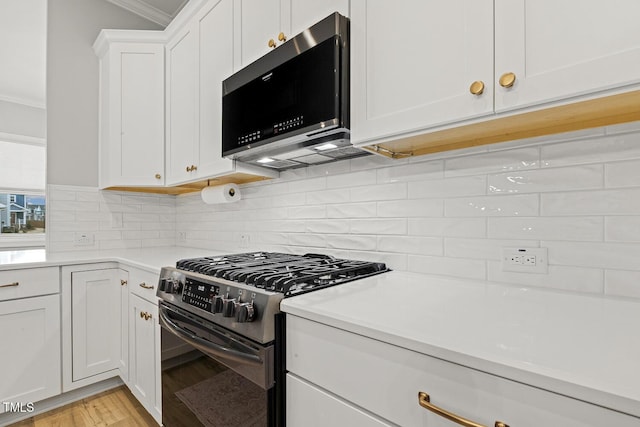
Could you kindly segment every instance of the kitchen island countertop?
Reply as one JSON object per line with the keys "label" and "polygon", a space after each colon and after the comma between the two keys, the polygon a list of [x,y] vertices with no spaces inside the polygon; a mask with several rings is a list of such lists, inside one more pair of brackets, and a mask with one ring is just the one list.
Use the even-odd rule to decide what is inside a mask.
{"label": "kitchen island countertop", "polygon": [[543,289],[394,271],[284,300],[280,307],[287,313],[492,374],[640,417],[640,301],[595,295],[572,293]]}

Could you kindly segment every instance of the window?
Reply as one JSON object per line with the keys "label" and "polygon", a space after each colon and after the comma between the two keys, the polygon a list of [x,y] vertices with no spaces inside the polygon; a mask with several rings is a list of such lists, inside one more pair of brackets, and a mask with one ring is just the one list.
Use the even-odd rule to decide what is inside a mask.
{"label": "window", "polygon": [[46,227],[45,168],[46,162],[46,148],[43,140],[29,137],[18,137],[14,135],[0,134],[0,199],[0,248],[15,247],[35,247],[44,246],[44,235]]}

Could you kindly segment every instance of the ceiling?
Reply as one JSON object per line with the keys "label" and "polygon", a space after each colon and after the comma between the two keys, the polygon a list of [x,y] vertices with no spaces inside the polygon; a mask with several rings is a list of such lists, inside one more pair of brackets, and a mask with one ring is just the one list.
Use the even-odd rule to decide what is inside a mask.
{"label": "ceiling", "polygon": [[0,101],[7,101],[34,107],[45,108],[46,63],[46,8],[47,0],[1,0],[0,8]]}
{"label": "ceiling", "polygon": [[138,15],[162,26],[166,27],[169,23],[188,1],[189,0],[105,0],[111,3]]}

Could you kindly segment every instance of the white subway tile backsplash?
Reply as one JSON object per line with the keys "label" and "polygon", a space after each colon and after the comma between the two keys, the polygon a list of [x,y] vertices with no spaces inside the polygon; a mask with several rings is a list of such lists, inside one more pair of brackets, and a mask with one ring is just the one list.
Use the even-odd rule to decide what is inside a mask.
{"label": "white subway tile backsplash", "polygon": [[311,192],[307,193],[306,198],[307,204],[338,204],[345,203],[349,202],[350,198],[350,193],[348,189],[334,189],[330,190],[327,190]]}
{"label": "white subway tile backsplash", "polygon": [[407,234],[407,219],[358,219],[356,220],[350,220],[350,233],[355,234],[377,234],[381,235],[396,234]]}
{"label": "white subway tile backsplash", "polygon": [[640,133],[591,138],[559,144],[552,144],[541,147],[541,163],[543,167],[553,167],[592,163],[596,164],[621,160],[627,160],[635,158],[640,158]]}
{"label": "white subway tile backsplash", "polygon": [[386,184],[351,188],[350,193],[351,201],[353,202],[376,201],[406,199],[407,197],[407,183],[393,183],[391,184]]}
{"label": "white subway tile backsplash", "polygon": [[637,170],[640,170],[640,160],[634,160],[636,161],[620,162],[605,164],[605,187],[609,188],[626,187],[640,187],[640,175]]}
{"label": "white subway tile backsplash", "polygon": [[327,218],[371,218],[376,216],[377,207],[375,202],[367,202],[363,203],[355,203],[347,204],[327,205]]}
{"label": "white subway tile backsplash", "polygon": [[488,238],[505,239],[511,238],[516,239],[551,240],[596,241],[603,241],[604,222],[602,217],[585,216],[583,217],[523,217],[489,218],[488,223]]}
{"label": "white subway tile backsplash", "polygon": [[443,215],[443,207],[444,201],[440,199],[411,199],[409,200],[401,200],[378,202],[377,207],[377,213],[378,217],[440,217]]}
{"label": "white subway tile backsplash", "polygon": [[388,183],[410,181],[420,181],[434,179],[439,179],[443,178],[443,171],[444,165],[443,161],[430,161],[426,162],[412,163],[400,165],[396,165],[380,169],[377,169],[377,183]]}
{"label": "white subway tile backsplash", "polygon": [[517,171],[506,173],[491,175],[487,178],[490,193],[536,193],[556,191],[598,189],[603,187],[603,165],[585,165],[580,166],[561,168],[551,168],[523,171]]}
{"label": "white subway tile backsplash", "polygon": [[540,246],[548,248],[549,264],[558,265],[588,267],[607,269],[614,269],[640,271],[640,244],[620,243],[578,242],[548,241],[541,241]]}
{"label": "white subway tile backsplash", "polygon": [[461,177],[422,181],[416,182],[409,182],[408,193],[408,198],[412,199],[419,198],[442,198],[481,195],[487,194],[486,189],[486,176],[472,176],[468,177]]}
{"label": "white subway tile backsplash", "polygon": [[472,279],[485,280],[486,276],[486,265],[485,261],[462,259],[443,257],[426,256],[408,255],[408,271],[419,273],[453,276]]}
{"label": "white subway tile backsplash", "polygon": [[502,256],[502,249],[505,247],[538,247],[538,241],[522,240],[514,240],[475,239],[453,238],[444,238],[444,255],[448,257],[459,258],[481,259],[488,260],[500,260]]}
{"label": "white subway tile backsplash", "polygon": [[446,168],[445,173],[445,177],[450,177],[485,174],[528,169],[534,169],[539,167],[539,147],[527,147],[518,149],[497,151],[483,154],[453,158],[445,161]]}
{"label": "white subway tile backsplash", "polygon": [[478,238],[486,236],[486,219],[482,218],[410,218],[408,221],[408,234],[414,236],[467,237],[476,237]]}
{"label": "white subway tile backsplash", "polygon": [[397,253],[401,253],[421,255],[443,255],[443,239],[435,237],[392,236],[377,236],[377,247],[379,251]]}
{"label": "white subway tile backsplash", "polygon": [[[182,196],[106,191],[88,187],[53,185],[48,186],[48,248],[52,251],[78,251],[72,237],[78,232],[94,233],[96,241],[92,249],[146,247],[178,244],[221,252],[261,250],[295,253],[318,252],[340,257],[384,262],[393,269],[559,289],[567,291],[605,293],[619,297],[638,298],[640,290],[640,122],[631,124],[511,142],[400,160],[371,156],[286,171],[277,179],[241,185],[243,197],[240,202],[205,206],[198,193]],[[500,261],[502,247],[548,247],[549,274],[503,273]],[[250,234],[249,247],[240,247],[240,234]],[[186,233],[186,241],[176,241],[177,231]]]}
{"label": "white subway tile backsplash", "polygon": [[446,217],[493,217],[498,216],[513,217],[538,215],[539,211],[539,200],[537,195],[533,194],[529,195],[502,195],[464,198],[454,198],[445,200],[444,210]]}
{"label": "white subway tile backsplash", "polygon": [[595,293],[603,293],[604,286],[603,281],[603,270],[595,268],[586,268],[550,265],[548,268],[548,274],[535,274],[508,272],[502,271],[502,264],[498,261],[490,261],[488,264],[488,281],[506,283],[525,286],[531,286],[558,289],[568,291]]}
{"label": "white subway tile backsplash", "polygon": [[627,215],[640,214],[640,189],[634,188],[633,189],[621,190],[584,191],[543,194],[541,196],[541,215],[548,216],[569,216],[592,215]]}
{"label": "white subway tile backsplash", "polygon": [[372,185],[376,183],[376,170],[363,170],[361,171],[353,172],[340,175],[336,175],[327,177],[327,188],[348,188],[368,185]]}
{"label": "white subway tile backsplash", "polygon": [[640,242],[640,216],[611,216],[605,218],[605,224],[604,228],[605,232],[605,240],[615,242]]}
{"label": "white subway tile backsplash", "polygon": [[605,294],[614,296],[636,298],[640,298],[640,272],[616,270],[605,270],[605,288],[604,290]]}
{"label": "white subway tile backsplash", "polygon": [[375,235],[355,235],[341,234],[339,235],[326,235],[326,243],[328,248],[367,251],[375,251],[377,247],[377,240]]}

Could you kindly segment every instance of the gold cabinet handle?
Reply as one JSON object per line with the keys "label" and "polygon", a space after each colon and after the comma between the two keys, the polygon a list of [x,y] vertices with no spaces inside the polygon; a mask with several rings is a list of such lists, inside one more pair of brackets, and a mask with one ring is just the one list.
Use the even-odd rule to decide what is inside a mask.
{"label": "gold cabinet handle", "polygon": [[485,86],[483,82],[481,81],[474,81],[470,86],[469,90],[471,94],[478,96],[482,94],[484,90]]}
{"label": "gold cabinet handle", "polygon": [[280,32],[278,36],[278,40],[282,42],[286,41],[287,39],[284,33],[282,32]]}
{"label": "gold cabinet handle", "polygon": [[3,284],[5,285],[0,285],[0,288],[13,287],[19,286],[19,282],[11,282],[13,283]]}
{"label": "gold cabinet handle", "polygon": [[162,175],[161,177],[161,174],[155,174],[155,178],[157,179],[161,179]]}
{"label": "gold cabinet handle", "polygon": [[197,166],[193,165],[191,167],[191,171],[195,171],[197,170]]}
{"label": "gold cabinet handle", "polygon": [[127,285],[128,281],[126,280],[121,279],[120,282],[121,286],[123,286]]}
{"label": "gold cabinet handle", "polygon": [[515,74],[511,72],[507,72],[502,75],[499,80],[499,84],[503,87],[505,88],[509,88],[513,86],[516,80],[516,76]]}
{"label": "gold cabinet handle", "polygon": [[150,285],[148,285],[144,282],[143,282],[139,284],[139,286],[145,289],[154,289],[154,286]]}
{"label": "gold cabinet handle", "polygon": [[276,44],[274,40],[272,39],[271,38],[268,42],[268,47],[273,48],[277,47],[276,46]]}
{"label": "gold cabinet handle", "polygon": [[144,318],[145,316],[145,312],[141,311],[140,314],[139,312],[140,318]]}
{"label": "gold cabinet handle", "polygon": [[[430,403],[430,397],[427,393],[423,392],[418,392],[418,401],[421,406],[426,409],[442,417],[465,427],[487,427],[483,425],[472,421],[452,413],[444,409]],[[500,421],[496,421],[493,427],[509,427],[508,425]]]}
{"label": "gold cabinet handle", "polygon": [[187,166],[186,169],[187,172],[191,172],[191,170],[192,170],[190,166]]}
{"label": "gold cabinet handle", "polygon": [[143,319],[148,320],[152,318],[152,315],[149,313],[142,311],[139,313],[140,317],[141,318],[145,318]]}

